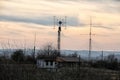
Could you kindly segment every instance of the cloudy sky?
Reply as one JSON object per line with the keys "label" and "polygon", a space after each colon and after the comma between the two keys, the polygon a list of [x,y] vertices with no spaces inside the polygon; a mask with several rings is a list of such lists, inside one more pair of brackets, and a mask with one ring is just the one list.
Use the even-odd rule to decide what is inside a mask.
{"label": "cloudy sky", "polygon": [[59,20],[59,18],[64,18],[64,16],[67,16],[67,28],[66,30],[63,26],[62,31],[62,38],[61,47],[62,49],[83,50],[87,50],[88,48],[89,32],[90,16],[92,17],[92,21],[93,25],[92,30],[92,41],[92,49],[95,50],[120,50],[120,0],[0,0],[0,47],[3,48],[15,48],[24,47],[31,48],[33,47],[35,34],[36,32],[36,46],[39,48],[48,43],[52,43],[55,47],[57,43],[57,25],[55,29],[53,29],[54,23],[53,16],[57,16]]}

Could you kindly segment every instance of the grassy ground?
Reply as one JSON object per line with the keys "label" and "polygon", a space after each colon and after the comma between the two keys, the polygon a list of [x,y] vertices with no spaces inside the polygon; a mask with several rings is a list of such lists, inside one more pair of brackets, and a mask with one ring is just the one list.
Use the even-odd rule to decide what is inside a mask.
{"label": "grassy ground", "polygon": [[78,67],[70,68],[66,67],[62,68],[59,69],[55,71],[55,70],[53,71],[52,69],[52,71],[44,69],[40,69],[35,66],[36,65],[26,64],[13,64],[15,65],[11,64],[2,65],[4,64],[0,65],[0,80],[114,80],[112,79],[117,80],[118,78],[119,77],[120,77],[119,73],[116,71],[112,71],[104,69],[100,69],[88,68],[76,68]]}

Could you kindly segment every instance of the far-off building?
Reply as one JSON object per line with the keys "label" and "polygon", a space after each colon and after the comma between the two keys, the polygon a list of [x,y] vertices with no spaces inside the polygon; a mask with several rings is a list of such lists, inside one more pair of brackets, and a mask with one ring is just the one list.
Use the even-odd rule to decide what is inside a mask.
{"label": "far-off building", "polygon": [[81,63],[79,58],[77,57],[67,57],[69,56],[65,57],[55,57],[49,56],[45,56],[43,57],[42,57],[38,59],[37,60],[37,67],[40,68],[52,69],[56,69],[57,68],[69,66],[70,67],[76,66],[80,64]]}

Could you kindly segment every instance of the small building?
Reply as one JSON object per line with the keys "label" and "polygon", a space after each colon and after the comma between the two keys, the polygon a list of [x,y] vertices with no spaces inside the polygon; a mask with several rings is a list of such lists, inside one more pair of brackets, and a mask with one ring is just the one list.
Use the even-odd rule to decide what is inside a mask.
{"label": "small building", "polygon": [[71,67],[79,65],[80,61],[81,60],[77,57],[71,57],[67,56],[69,57],[57,57],[56,62],[58,62],[60,67],[65,66],[63,67],[67,66]]}
{"label": "small building", "polygon": [[51,69],[56,68],[56,57],[46,56],[43,57],[39,59],[37,59],[37,67],[42,68],[50,68]]}
{"label": "small building", "polygon": [[59,57],[45,56],[47,57],[43,57],[37,60],[37,67],[42,68],[50,69],[54,69],[67,66],[71,67],[79,65],[80,61],[81,60],[77,57]]}

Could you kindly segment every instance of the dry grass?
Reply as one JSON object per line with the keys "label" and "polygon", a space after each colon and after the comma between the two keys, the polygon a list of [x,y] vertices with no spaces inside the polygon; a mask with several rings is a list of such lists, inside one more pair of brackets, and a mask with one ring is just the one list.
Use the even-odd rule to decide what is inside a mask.
{"label": "dry grass", "polygon": [[66,67],[59,69],[56,71],[52,71],[44,69],[38,69],[35,65],[27,64],[16,64],[12,65],[14,64],[2,65],[4,64],[0,65],[0,80],[114,80],[112,79],[117,80],[119,75],[118,72],[114,71],[107,70],[101,69],[84,68],[82,68],[78,69],[77,67],[71,68]]}

